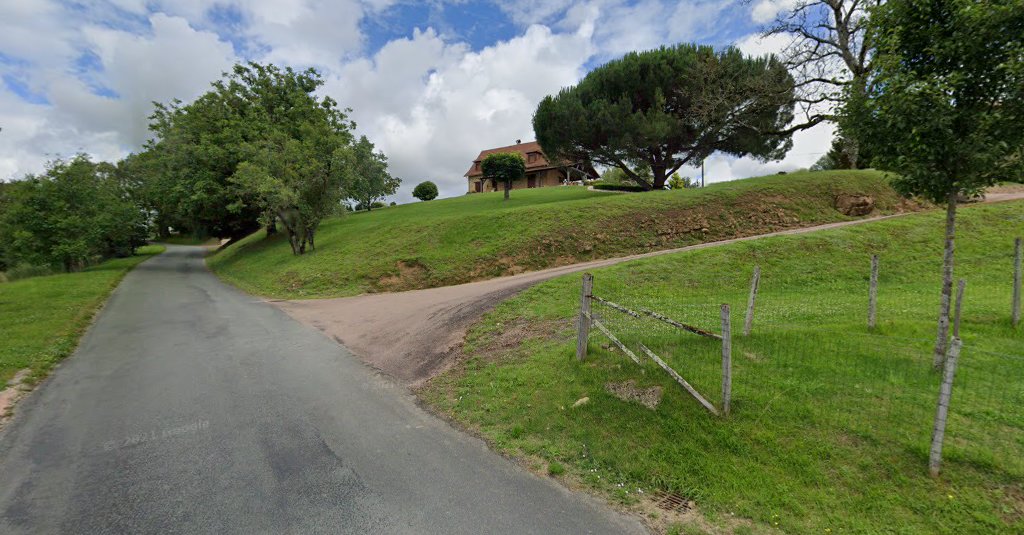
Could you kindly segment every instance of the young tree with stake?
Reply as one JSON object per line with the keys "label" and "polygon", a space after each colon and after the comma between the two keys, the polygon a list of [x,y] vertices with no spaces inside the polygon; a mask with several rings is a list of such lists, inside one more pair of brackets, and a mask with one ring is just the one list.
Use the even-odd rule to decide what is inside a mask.
{"label": "young tree with stake", "polygon": [[958,196],[976,194],[1000,180],[1020,178],[1024,173],[1024,59],[1024,6],[1020,0],[912,0],[884,3],[872,11],[869,30],[877,47],[867,91],[862,95],[849,93],[841,126],[874,154],[874,166],[898,173],[893,185],[906,195],[917,195],[946,206],[945,247],[939,319],[933,363],[941,368],[948,345],[954,266],[954,245]]}

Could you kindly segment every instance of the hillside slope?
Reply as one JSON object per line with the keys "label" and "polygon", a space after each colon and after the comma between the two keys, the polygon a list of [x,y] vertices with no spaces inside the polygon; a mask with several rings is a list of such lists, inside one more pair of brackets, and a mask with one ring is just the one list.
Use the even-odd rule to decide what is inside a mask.
{"label": "hillside slope", "polygon": [[[665,520],[687,523],[694,516],[675,518],[652,504],[665,492],[675,493],[717,527],[708,533],[856,533],[953,534],[1024,533],[1024,328],[1010,326],[1014,238],[1024,235],[1024,201],[963,207],[958,225],[956,277],[966,280],[961,331],[963,346],[953,388],[940,477],[932,478],[926,469],[940,379],[931,362],[941,281],[943,214],[938,211],[797,236],[780,236],[634,261],[593,270],[593,294],[636,310],[649,309],[701,328],[721,332],[721,303],[732,304],[732,414],[727,418],[713,417],[638,349],[649,347],[719,407],[722,380],[721,345],[648,319],[636,319],[596,302],[591,313],[644,361],[637,366],[596,329],[591,331],[586,362],[575,360],[580,274],[567,275],[535,286],[500,304],[468,332],[459,363],[418,392],[431,406],[486,439],[497,450],[576,485],[595,489],[660,523]],[[866,328],[870,256],[880,256],[877,329]],[[753,266],[763,269],[751,335],[741,335]]]}
{"label": "hillside slope", "polygon": [[716,184],[700,189],[632,194],[597,193],[576,186],[515,191],[510,201],[504,202],[499,192],[399,206],[367,213],[350,214],[323,222],[317,237],[318,250],[296,258],[282,235],[267,239],[262,230],[212,256],[207,263],[221,277],[251,293],[278,298],[338,297],[370,292],[403,290],[449,285],[573,263],[852,219],[834,208],[840,195],[868,195],[875,200],[874,216],[915,208],[895,193],[882,173],[874,171],[831,171],[777,175]]}

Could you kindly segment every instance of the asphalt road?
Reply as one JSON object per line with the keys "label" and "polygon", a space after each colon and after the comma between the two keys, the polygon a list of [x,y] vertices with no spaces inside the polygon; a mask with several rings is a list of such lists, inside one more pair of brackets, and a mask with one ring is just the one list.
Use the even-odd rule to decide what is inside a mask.
{"label": "asphalt road", "polygon": [[270,305],[226,286],[204,269],[199,248],[169,247],[167,252],[140,265],[122,282],[74,355],[16,409],[18,414],[0,435],[0,533],[613,533],[644,532],[637,520],[617,515],[589,497],[570,493],[552,481],[530,474],[417,407],[407,391],[370,370],[342,347]]}

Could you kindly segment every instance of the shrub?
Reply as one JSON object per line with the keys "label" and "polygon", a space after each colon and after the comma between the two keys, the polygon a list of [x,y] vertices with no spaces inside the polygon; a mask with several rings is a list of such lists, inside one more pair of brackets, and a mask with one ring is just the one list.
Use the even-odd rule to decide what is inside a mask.
{"label": "shrub", "polygon": [[438,196],[439,192],[436,184],[430,181],[424,181],[417,185],[414,189],[412,193],[414,197],[423,201],[427,201],[435,199]]}
{"label": "shrub", "polygon": [[646,191],[646,188],[637,185],[625,184],[612,184],[599,182],[595,182],[592,186],[594,189],[612,191],[641,192]]}
{"label": "shrub", "polygon": [[33,277],[50,275],[54,273],[53,269],[49,266],[41,265],[34,265],[27,263],[21,263],[9,269],[5,274],[6,281],[13,281]]}
{"label": "shrub", "polygon": [[355,211],[365,211],[369,208],[370,209],[375,209],[384,208],[387,206],[384,202],[378,201],[374,201],[368,207],[363,203],[358,203],[355,208]]}

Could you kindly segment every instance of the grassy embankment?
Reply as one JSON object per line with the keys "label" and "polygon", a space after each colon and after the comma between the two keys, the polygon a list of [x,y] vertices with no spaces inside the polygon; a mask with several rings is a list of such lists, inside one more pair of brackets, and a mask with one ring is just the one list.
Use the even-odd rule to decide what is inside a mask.
{"label": "grassy embankment", "polygon": [[404,205],[324,221],[317,235],[317,250],[294,258],[283,235],[267,240],[262,230],[207,259],[210,266],[219,276],[251,293],[280,298],[328,297],[449,285],[559,265],[851,219],[833,208],[838,194],[861,194],[873,196],[877,207],[873,215],[892,213],[904,205],[881,173],[872,171],[839,171],[772,176],[715,184],[704,189],[628,194],[593,192],[577,186],[514,191],[507,203],[499,192]]}
{"label": "grassy embankment", "polygon": [[31,369],[30,379],[38,379],[45,375],[50,368],[73,351],[93,316],[127,272],[143,261],[163,251],[163,246],[146,246],[139,249],[136,256],[109,260],[80,272],[28,278],[0,285],[0,384],[6,383],[19,369]]}
{"label": "grassy embankment", "polygon": [[[534,287],[500,305],[468,333],[462,365],[435,380],[419,393],[436,408],[482,436],[503,453],[518,456],[537,469],[605,493],[636,508],[657,491],[675,492],[694,502],[706,524],[683,528],[686,533],[709,531],[812,533],[1024,533],[1024,328],[1009,327],[1013,238],[1024,233],[1024,202],[964,207],[957,244],[957,276],[967,279],[962,331],[964,349],[954,388],[942,476],[936,480],[927,475],[928,446],[940,379],[930,365],[942,259],[942,213],[932,212],[808,235],[776,237],[632,262],[594,271],[596,294],[632,307],[646,307],[718,332],[719,303],[731,303],[733,332],[740,333],[751,271],[757,263],[764,271],[753,335],[734,340],[733,414],[724,420],[710,415],[649,360],[638,367],[592,330],[588,361],[576,362],[573,324],[579,301],[579,275],[567,276]],[[643,341],[715,403],[720,399],[721,362],[717,343],[650,322],[638,322],[601,306],[594,309],[631,349]],[[655,410],[612,396],[605,385],[633,379],[638,388],[662,387],[662,400]],[[878,329],[869,333],[866,322],[869,255],[881,255]]]}

